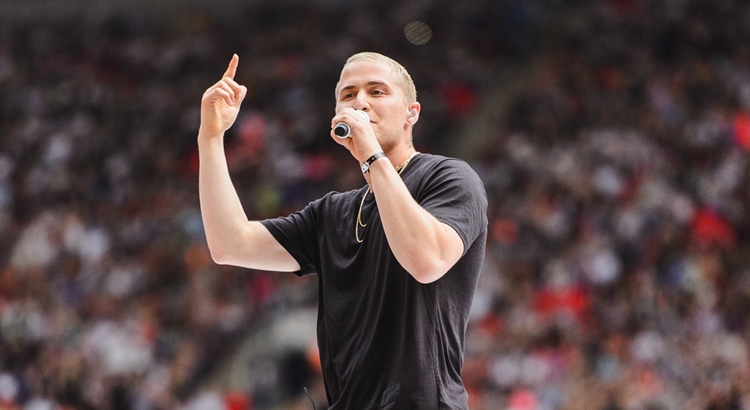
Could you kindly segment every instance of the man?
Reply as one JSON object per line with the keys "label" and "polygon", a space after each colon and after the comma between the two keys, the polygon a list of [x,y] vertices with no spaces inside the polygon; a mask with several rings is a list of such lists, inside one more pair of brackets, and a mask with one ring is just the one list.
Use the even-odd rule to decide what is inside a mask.
{"label": "man", "polygon": [[[259,221],[248,221],[230,179],[223,147],[223,134],[235,120],[247,90],[234,80],[239,58],[234,55],[223,78],[203,94],[198,140],[200,165],[199,184],[201,206],[210,253],[216,262],[257,269],[294,272],[300,276],[316,272],[319,281],[318,342],[329,409],[467,409],[467,393],[460,378],[467,320],[483,257],[487,225],[485,191],[478,177],[464,161],[415,152],[412,142],[412,127],[418,120],[421,107],[416,100],[416,89],[407,71],[394,60],[376,53],[359,53],[347,59],[336,88],[336,114],[332,119],[331,139],[348,149],[361,166],[367,184],[358,190],[328,194],[288,217]],[[338,123],[350,125],[350,138],[338,138],[332,129]]]}

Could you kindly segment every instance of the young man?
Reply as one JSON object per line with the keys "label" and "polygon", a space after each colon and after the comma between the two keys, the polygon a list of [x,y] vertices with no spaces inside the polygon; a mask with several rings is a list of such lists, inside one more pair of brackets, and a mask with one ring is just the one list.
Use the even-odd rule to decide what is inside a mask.
{"label": "young man", "polygon": [[[234,80],[239,58],[234,55],[223,78],[204,93],[201,109],[201,124],[198,137],[200,164],[199,186],[201,207],[209,247],[215,262],[257,269],[293,272],[300,276],[315,273],[319,280],[318,342],[329,409],[467,409],[467,394],[461,379],[465,329],[483,258],[487,227],[486,194],[477,174],[463,161],[440,156],[416,153],[412,143],[412,128],[419,118],[420,109],[413,81],[405,69],[394,60],[376,53],[360,53],[348,58],[336,88],[336,114],[332,119],[331,139],[348,150],[361,166],[366,183],[361,189],[341,193],[331,192],[288,217],[259,221],[248,221],[232,184],[224,155],[223,135],[235,120],[247,90]],[[346,123],[352,131],[349,138],[340,138],[333,133],[335,124]]]}

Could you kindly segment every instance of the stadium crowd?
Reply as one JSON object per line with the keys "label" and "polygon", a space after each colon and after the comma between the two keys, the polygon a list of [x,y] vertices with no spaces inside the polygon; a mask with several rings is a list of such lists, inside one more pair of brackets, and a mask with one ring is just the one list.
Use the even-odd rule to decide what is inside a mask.
{"label": "stadium crowd", "polygon": [[[333,90],[346,57],[363,49],[385,51],[404,62],[419,81],[424,106],[420,145],[437,148],[478,99],[476,85],[490,78],[500,59],[515,54],[514,46],[493,29],[496,20],[507,19],[524,31],[524,20],[486,2],[464,6],[445,1],[435,5],[395,2],[332,4],[260,2],[241,7],[231,18],[194,9],[151,17],[135,11],[102,16],[80,13],[57,19],[10,19],[0,25],[0,323],[0,409],[209,409],[218,401],[228,401],[235,409],[268,406],[251,391],[217,396],[198,393],[206,375],[213,371],[235,342],[272,317],[314,300],[314,284],[283,275],[218,266],[209,260],[198,206],[196,141],[201,93],[222,73],[233,52],[242,56],[237,78],[250,88],[242,115],[227,137],[232,172],[250,218],[260,218],[288,213],[325,191],[362,185],[361,176],[348,154],[330,144],[328,123],[333,113]],[[421,17],[435,26],[435,40],[419,48],[405,40],[404,25]]]}
{"label": "stadium crowd", "polygon": [[[641,0],[577,1],[547,11],[550,1],[444,1],[414,2],[291,4],[257,3],[226,20],[193,11],[166,17],[120,14],[99,20],[88,17],[0,24],[0,409],[261,409],[274,404],[249,389],[220,396],[200,393],[201,382],[237,340],[274,317],[297,307],[315,305],[315,280],[215,265],[207,254],[198,207],[196,137],[200,96],[222,71],[234,51],[240,55],[239,79],[250,89],[240,118],[228,135],[230,168],[249,218],[260,218],[290,213],[325,192],[361,186],[361,176],[348,155],[327,140],[335,82],[345,57],[363,49],[382,51],[404,64],[416,81],[423,109],[414,140],[419,150],[448,154],[458,129],[474,113],[500,68],[538,57],[543,62],[507,112],[468,159],[484,180],[490,201],[490,234],[487,254],[467,336],[464,376],[473,409],[545,410],[750,409],[750,207],[750,7],[737,0]],[[411,20],[425,20],[434,28],[434,38],[419,47],[405,41],[403,27]]]}
{"label": "stadium crowd", "polygon": [[483,176],[492,202],[492,235],[470,335],[471,346],[464,373],[473,392],[474,408],[547,409],[750,409],[748,315],[750,311],[750,184],[748,116],[750,112],[750,8],[742,2],[670,1],[595,1],[571,13],[556,45],[508,116],[475,164]]}

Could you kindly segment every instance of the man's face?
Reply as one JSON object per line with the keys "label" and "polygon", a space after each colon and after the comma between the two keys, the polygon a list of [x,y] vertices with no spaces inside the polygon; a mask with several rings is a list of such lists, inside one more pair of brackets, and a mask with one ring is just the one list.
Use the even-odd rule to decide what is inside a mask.
{"label": "man's face", "polygon": [[373,129],[382,148],[386,151],[403,139],[410,138],[409,133],[410,125],[406,120],[408,105],[405,100],[401,87],[394,82],[391,67],[382,63],[366,60],[359,60],[347,64],[342,71],[340,80],[337,86],[337,94],[336,113],[346,107],[366,111],[370,117]]}

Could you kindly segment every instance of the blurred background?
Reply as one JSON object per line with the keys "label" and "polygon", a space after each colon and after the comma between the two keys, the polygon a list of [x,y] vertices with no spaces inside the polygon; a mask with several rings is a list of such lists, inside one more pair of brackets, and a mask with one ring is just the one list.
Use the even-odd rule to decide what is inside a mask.
{"label": "blurred background", "polygon": [[348,190],[364,184],[357,166],[345,150],[328,139],[336,81],[347,56],[363,50],[385,53],[403,64],[414,77],[423,111],[414,133],[419,151],[455,156],[468,161],[484,180],[490,201],[487,254],[469,325],[463,375],[473,410],[579,410],[750,409],[750,165],[750,6],[741,0],[274,0],[149,0],[0,0],[0,409],[215,410],[326,409],[315,340],[316,278],[217,266],[208,256],[198,204],[196,139],[201,95],[224,71],[233,52],[241,55],[237,80],[250,89],[239,118],[226,137],[230,170],[249,219],[286,215],[331,190]]}

